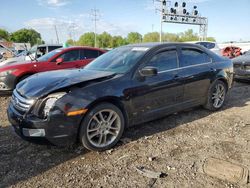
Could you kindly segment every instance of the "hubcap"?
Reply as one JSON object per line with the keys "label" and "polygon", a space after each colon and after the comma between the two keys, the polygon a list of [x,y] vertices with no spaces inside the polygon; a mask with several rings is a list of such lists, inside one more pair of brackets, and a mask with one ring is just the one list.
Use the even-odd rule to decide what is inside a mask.
{"label": "hubcap", "polygon": [[100,111],[93,115],[89,122],[87,126],[87,137],[89,142],[96,147],[105,147],[111,144],[117,137],[121,129],[121,120],[119,116],[115,111],[109,109],[105,109]]}
{"label": "hubcap", "polygon": [[223,105],[225,98],[226,92],[224,86],[221,84],[217,84],[212,95],[212,99],[213,105],[215,108],[219,108]]}

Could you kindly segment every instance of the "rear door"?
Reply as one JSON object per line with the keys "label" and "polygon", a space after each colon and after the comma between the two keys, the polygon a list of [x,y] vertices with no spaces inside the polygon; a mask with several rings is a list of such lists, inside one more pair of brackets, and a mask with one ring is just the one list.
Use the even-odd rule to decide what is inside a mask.
{"label": "rear door", "polygon": [[201,50],[197,48],[183,47],[181,50],[180,61],[179,78],[184,85],[184,93],[183,102],[188,104],[186,105],[196,105],[202,103],[203,103],[207,96],[208,89],[210,85],[211,68],[210,67],[212,60],[206,53]]}

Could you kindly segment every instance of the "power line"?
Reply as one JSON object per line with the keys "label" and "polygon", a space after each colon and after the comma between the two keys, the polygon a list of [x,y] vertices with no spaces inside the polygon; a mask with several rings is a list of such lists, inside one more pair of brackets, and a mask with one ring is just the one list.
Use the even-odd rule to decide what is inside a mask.
{"label": "power line", "polygon": [[94,46],[97,47],[97,36],[96,32],[97,28],[97,21],[99,21],[100,15],[99,10],[95,8],[93,9],[91,9],[91,14],[90,15],[92,16],[92,20],[94,23],[94,29],[95,39]]}

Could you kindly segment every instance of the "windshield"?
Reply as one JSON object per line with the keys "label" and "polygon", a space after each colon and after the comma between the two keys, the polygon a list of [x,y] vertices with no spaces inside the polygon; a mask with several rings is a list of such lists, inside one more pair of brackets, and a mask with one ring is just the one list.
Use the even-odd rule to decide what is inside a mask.
{"label": "windshield", "polygon": [[123,47],[117,48],[106,53],[100,56],[85,67],[85,69],[91,70],[106,71],[117,73],[125,73],[133,67],[138,61],[146,52],[149,49],[145,47],[132,47],[127,46]]}
{"label": "windshield", "polygon": [[48,61],[50,58],[59,53],[63,50],[61,49],[58,49],[54,50],[44,55],[37,59],[38,62]]}

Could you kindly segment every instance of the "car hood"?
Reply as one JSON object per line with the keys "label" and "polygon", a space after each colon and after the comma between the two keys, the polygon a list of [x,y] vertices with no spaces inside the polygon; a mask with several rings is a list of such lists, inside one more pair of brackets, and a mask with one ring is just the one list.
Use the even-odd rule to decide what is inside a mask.
{"label": "car hood", "polygon": [[16,90],[17,90],[19,94],[28,98],[40,98],[45,96],[57,90],[82,83],[99,79],[108,78],[115,75],[115,73],[109,72],[99,71],[80,69],[72,69],[68,70],[62,70],[52,71],[41,73],[36,74],[24,80],[17,85]]}
{"label": "car hood", "polygon": [[16,66],[20,66],[25,65],[28,63],[32,63],[32,61],[22,61],[11,60],[7,61],[4,61],[0,63],[0,69],[6,70],[9,69],[16,68]]}

